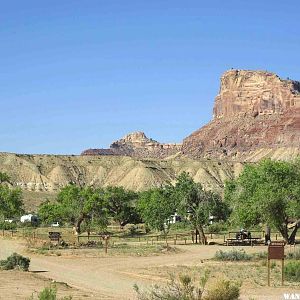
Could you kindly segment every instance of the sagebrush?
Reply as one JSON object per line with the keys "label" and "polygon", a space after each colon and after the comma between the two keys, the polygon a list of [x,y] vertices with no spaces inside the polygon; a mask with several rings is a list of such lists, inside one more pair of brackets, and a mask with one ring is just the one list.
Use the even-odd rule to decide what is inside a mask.
{"label": "sagebrush", "polygon": [[136,292],[139,300],[235,300],[239,299],[240,292],[240,288],[241,284],[239,283],[223,279],[224,280],[217,281],[215,285],[211,288],[207,290],[206,288],[207,282],[209,278],[209,272],[205,271],[204,275],[197,281],[193,280],[189,275],[179,275],[177,279],[172,275],[167,285],[163,286],[155,285],[150,289],[146,291],[141,291],[137,285],[133,286]]}
{"label": "sagebrush", "polygon": [[28,271],[30,263],[30,259],[26,257],[23,257],[23,256],[16,253],[14,253],[10,256],[6,258],[8,259],[4,260],[1,260],[0,263],[0,268],[4,270],[8,270],[17,269],[25,271]]}

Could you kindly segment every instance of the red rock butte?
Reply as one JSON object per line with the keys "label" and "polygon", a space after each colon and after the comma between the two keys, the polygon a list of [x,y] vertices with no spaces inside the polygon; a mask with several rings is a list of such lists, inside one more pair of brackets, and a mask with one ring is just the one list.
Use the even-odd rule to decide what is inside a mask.
{"label": "red rock butte", "polygon": [[213,111],[213,120],[183,140],[182,153],[194,158],[207,158],[222,159],[227,158],[248,161],[255,161],[265,157],[270,157],[280,159],[287,159],[298,155],[300,144],[300,82],[287,79],[283,80],[273,73],[265,71],[229,70],[223,74],[219,93],[215,99],[215,103]]}

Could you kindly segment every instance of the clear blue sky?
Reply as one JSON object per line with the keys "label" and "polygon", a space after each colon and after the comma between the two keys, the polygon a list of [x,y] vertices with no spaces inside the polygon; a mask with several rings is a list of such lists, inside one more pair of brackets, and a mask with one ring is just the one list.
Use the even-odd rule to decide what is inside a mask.
{"label": "clear blue sky", "polygon": [[113,141],[132,131],[140,130],[156,140],[168,142],[178,142],[210,120],[215,96],[219,88],[219,77],[226,70],[232,68],[270,70],[284,77],[300,79],[299,57],[300,53],[300,1],[258,0],[245,1],[237,0],[218,1],[138,0],[50,0],[4,1],[0,1],[0,100],[1,106],[0,151],[24,153],[39,153],[76,154],[89,147],[107,147]]}

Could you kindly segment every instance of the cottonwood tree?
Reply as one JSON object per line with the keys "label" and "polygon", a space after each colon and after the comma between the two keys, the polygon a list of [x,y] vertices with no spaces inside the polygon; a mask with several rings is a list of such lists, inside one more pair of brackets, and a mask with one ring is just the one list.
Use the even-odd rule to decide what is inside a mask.
{"label": "cottonwood tree", "polygon": [[[300,162],[287,162],[279,161],[265,160],[256,165],[246,165],[243,171],[237,179],[227,182],[225,189],[225,201],[232,207],[232,219],[236,224],[248,226],[264,223],[274,227],[280,232],[284,240],[288,243],[294,243],[296,234],[300,224]],[[290,221],[294,221],[294,229],[290,234],[288,228]]]}
{"label": "cottonwood tree", "polygon": [[8,182],[9,182],[9,177],[8,175],[4,173],[0,173],[0,217],[3,221],[7,218],[15,217],[19,216],[24,212],[23,207],[22,191],[18,188],[13,188],[3,183]]}
{"label": "cottonwood tree", "polygon": [[153,229],[164,232],[165,235],[168,231],[169,225],[167,221],[172,214],[173,214],[176,209],[175,203],[170,194],[166,189],[162,188],[156,188],[140,193],[137,207],[141,215],[142,219],[146,224],[148,226]]}
{"label": "cottonwood tree", "polygon": [[107,205],[103,196],[103,190],[99,189],[94,189],[90,187],[81,187],[71,184],[61,189],[57,197],[57,201],[53,203],[47,203],[41,206],[39,211],[45,221],[50,221],[59,220],[69,222],[74,225],[77,234],[81,234],[81,226],[83,222],[93,219],[103,226],[106,226],[108,221],[108,216]]}
{"label": "cottonwood tree", "polygon": [[174,191],[172,196],[176,199],[175,202],[178,206],[181,217],[182,216],[189,220],[196,231],[199,232],[200,241],[202,244],[206,244],[206,239],[204,231],[204,227],[209,224],[209,217],[212,216],[219,220],[224,220],[228,217],[229,213],[228,206],[224,203],[219,195],[210,191],[204,190],[201,184],[195,182],[188,173],[184,172],[178,176],[177,181],[175,185]]}
{"label": "cottonwood tree", "polygon": [[138,193],[128,190],[126,190],[122,187],[108,187],[103,190],[103,195],[104,199],[107,204],[108,213],[112,217],[115,222],[119,223],[120,227],[130,223],[135,224],[141,221],[139,215],[135,206],[138,198]]}

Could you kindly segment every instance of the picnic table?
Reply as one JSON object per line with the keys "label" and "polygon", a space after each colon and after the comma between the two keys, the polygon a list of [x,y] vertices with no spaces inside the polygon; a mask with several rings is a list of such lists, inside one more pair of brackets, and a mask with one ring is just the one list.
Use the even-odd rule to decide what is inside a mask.
{"label": "picnic table", "polygon": [[233,245],[249,245],[253,246],[255,244],[259,244],[257,243],[261,241],[261,238],[255,237],[251,237],[242,239],[236,238],[227,238],[225,244],[226,242],[226,246]]}

